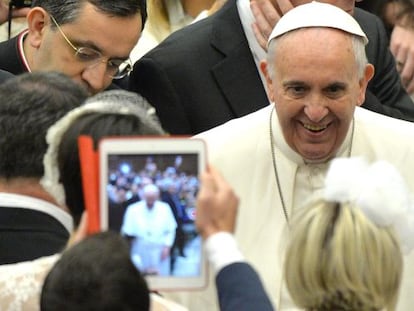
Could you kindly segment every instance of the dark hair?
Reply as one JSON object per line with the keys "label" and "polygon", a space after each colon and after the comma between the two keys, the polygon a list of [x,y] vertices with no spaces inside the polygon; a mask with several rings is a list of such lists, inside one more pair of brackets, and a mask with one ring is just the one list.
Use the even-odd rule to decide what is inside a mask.
{"label": "dark hair", "polygon": [[43,157],[47,149],[45,137],[48,128],[68,111],[80,105],[87,97],[86,91],[68,77],[60,73],[52,72],[38,72],[36,73],[26,73],[9,79],[0,85],[0,177],[8,179],[20,177],[29,178],[41,178],[43,174]]}
{"label": "dark hair", "polygon": [[[62,137],[59,147],[58,154],[58,161],[60,176],[60,180],[64,188],[66,200],[66,205],[69,209],[74,219],[75,225],[79,224],[80,218],[84,209],[82,184],[81,180],[80,163],[78,155],[78,147],[77,140],[80,135],[87,135],[92,137],[96,149],[100,138],[107,136],[127,136],[150,135],[162,135],[164,133],[160,125],[149,116],[144,118],[133,114],[124,114],[105,112],[90,112],[77,118],[66,131]],[[116,96],[121,92],[132,96],[132,93],[125,91],[108,91],[96,95],[89,100],[95,98],[99,101],[101,97],[105,98],[106,94],[112,94]],[[124,99],[119,98],[121,104],[123,100],[128,101],[128,95]]]}
{"label": "dark hair", "polygon": [[142,29],[147,18],[146,0],[34,0],[32,6],[33,7],[38,6],[44,9],[55,18],[60,25],[72,22],[76,20],[84,4],[89,3],[96,7],[100,11],[108,15],[120,17],[127,17],[135,15],[139,12],[141,14],[142,22]]}
{"label": "dark hair", "polygon": [[40,302],[41,311],[55,310],[64,311],[95,311],[130,310],[145,311],[149,310],[149,290],[145,280],[131,261],[127,242],[117,233],[110,231],[89,236],[77,244],[63,252],[62,256],[53,267],[45,279],[42,290]]}

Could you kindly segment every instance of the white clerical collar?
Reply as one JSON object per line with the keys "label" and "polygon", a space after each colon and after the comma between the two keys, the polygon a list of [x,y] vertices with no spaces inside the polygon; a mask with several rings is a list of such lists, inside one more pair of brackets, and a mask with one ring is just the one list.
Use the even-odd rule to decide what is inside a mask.
{"label": "white clerical collar", "polygon": [[255,19],[251,10],[250,5],[250,0],[238,0],[237,5],[238,11],[244,32],[246,37],[258,71],[262,80],[262,82],[266,90],[266,81],[260,69],[260,61],[266,58],[266,51],[261,47],[256,38],[253,31],[252,24],[255,23]]}
{"label": "white clerical collar", "polygon": [[23,46],[23,42],[25,38],[29,31],[27,28],[26,30],[25,30],[19,34],[18,41],[18,51],[21,58],[25,67],[28,72],[31,72],[31,70],[25,54]]}
{"label": "white clerical collar", "polygon": [[[283,135],[277,115],[276,110],[274,110],[272,115],[273,137],[277,149],[279,149],[285,156],[285,157],[291,160],[299,166],[307,164],[302,157],[302,156],[293,150],[291,148],[287,143]],[[337,153],[336,157],[348,157],[349,150],[351,147],[353,132],[354,120],[351,121],[350,127],[344,141],[340,147]]]}
{"label": "white clerical collar", "polygon": [[22,195],[10,193],[0,192],[0,200],[1,204],[0,207],[19,208],[34,210],[50,215],[58,221],[65,227],[69,234],[73,231],[73,220],[70,214],[59,207],[46,201],[29,196]]}

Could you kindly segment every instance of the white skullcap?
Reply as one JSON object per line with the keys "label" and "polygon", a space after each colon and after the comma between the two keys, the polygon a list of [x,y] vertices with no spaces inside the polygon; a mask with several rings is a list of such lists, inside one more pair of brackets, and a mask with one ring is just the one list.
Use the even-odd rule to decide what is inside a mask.
{"label": "white skullcap", "polygon": [[333,5],[315,1],[295,7],[282,16],[274,28],[268,40],[268,45],[272,39],[273,39],[293,30],[312,27],[326,27],[338,29],[343,31],[363,38],[364,44],[368,44],[368,39],[356,20],[347,12]]}

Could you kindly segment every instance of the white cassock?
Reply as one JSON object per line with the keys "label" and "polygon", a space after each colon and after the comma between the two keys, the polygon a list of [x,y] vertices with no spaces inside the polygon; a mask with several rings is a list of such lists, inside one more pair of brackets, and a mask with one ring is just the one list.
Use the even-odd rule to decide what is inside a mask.
{"label": "white cassock", "polygon": [[[301,310],[294,306],[285,288],[282,271],[285,245],[288,235],[288,231],[273,167],[270,138],[270,118],[272,105],[244,117],[232,120],[222,125],[200,134],[196,136],[207,141],[208,161],[221,171],[224,176],[234,188],[240,199],[240,204],[237,224],[236,239],[247,261],[251,263],[258,272],[273,303],[277,310]],[[386,160],[394,164],[401,173],[414,193],[414,123],[397,120],[357,107],[355,113],[354,121],[343,144],[339,149],[338,156],[362,156],[369,161]],[[274,149],[282,196],[289,216],[294,212],[293,206],[299,208],[304,205],[311,195],[317,196],[323,186],[323,180],[329,164],[305,164],[300,156],[287,145],[281,132],[276,113],[272,115]],[[205,291],[169,295],[174,299],[187,306],[191,310],[218,310],[213,274]],[[397,311],[411,311],[414,307],[414,251],[405,260],[403,280]]]}
{"label": "white cassock", "polygon": [[125,235],[134,237],[131,248],[131,253],[133,262],[140,270],[144,271],[148,269],[157,270],[159,275],[170,275],[170,257],[161,260],[161,254],[164,247],[171,247],[174,241],[177,224],[173,214],[169,205],[160,201],[156,201],[151,209],[147,208],[145,200],[129,205],[124,216],[121,232]]}

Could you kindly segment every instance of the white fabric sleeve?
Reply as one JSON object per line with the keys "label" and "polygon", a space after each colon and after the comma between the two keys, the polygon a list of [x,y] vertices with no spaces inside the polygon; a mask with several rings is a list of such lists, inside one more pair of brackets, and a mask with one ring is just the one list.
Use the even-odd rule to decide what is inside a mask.
{"label": "white fabric sleeve", "polygon": [[214,270],[216,274],[224,267],[236,262],[244,262],[244,257],[238,248],[237,243],[233,235],[227,232],[219,232],[212,235],[206,239],[205,244],[205,249],[207,257]]}

